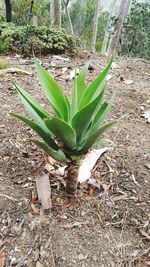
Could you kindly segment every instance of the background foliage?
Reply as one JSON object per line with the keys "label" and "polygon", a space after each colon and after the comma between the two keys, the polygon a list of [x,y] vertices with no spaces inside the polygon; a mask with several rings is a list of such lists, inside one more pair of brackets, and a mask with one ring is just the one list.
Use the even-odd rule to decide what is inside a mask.
{"label": "background foliage", "polygon": [[123,54],[127,54],[133,56],[143,57],[150,58],[150,3],[138,3],[137,1],[133,1],[132,7],[126,23],[124,26],[124,36],[122,48],[122,52]]}
{"label": "background foliage", "polygon": [[65,52],[75,53],[76,52],[77,44],[77,38],[74,36],[67,34],[65,30],[61,29],[56,29],[44,26],[33,27],[33,25],[30,29],[30,33],[29,38],[26,43],[22,43],[26,28],[25,26],[16,26],[12,23],[2,23],[0,26],[0,52],[7,51],[11,51],[16,52],[20,49],[23,53],[27,55],[33,52],[33,50],[38,54],[56,53],[54,54]]}
{"label": "background foliage", "polygon": [[[28,19],[31,0],[14,0],[12,1],[13,13],[13,22],[18,25],[24,25],[26,24]],[[40,1],[38,0],[34,0],[33,10],[33,14],[38,17],[38,25],[44,25],[49,26],[50,19],[49,16],[49,0],[44,0]]]}
{"label": "background foliage", "polygon": [[[87,0],[83,1],[77,0],[73,2],[73,3],[70,7],[70,14],[75,33],[76,35],[80,37],[82,44],[82,46],[86,48],[90,48],[91,47],[92,37],[93,32],[92,32],[95,9],[96,1],[94,0]],[[107,24],[108,12],[102,12],[99,17],[98,26],[97,43],[96,48],[98,52],[101,49],[105,31],[106,25]],[[64,17],[63,23],[65,28],[66,26],[66,17]]]}
{"label": "background foliage", "polygon": [[[31,31],[27,42],[23,47],[24,52],[29,54],[33,47],[41,53],[53,52],[58,53],[68,51],[75,51],[77,42],[80,38],[80,46],[84,49],[91,49],[93,30],[93,24],[96,2],[96,0],[70,0],[68,6],[74,31],[77,38],[68,34],[64,30],[60,31],[55,29],[50,30],[50,0],[34,0],[33,15],[38,17],[37,18],[39,29],[31,27]],[[132,7],[130,13],[122,31],[121,40],[122,45],[120,53],[132,56],[150,58],[150,3],[145,0],[141,2],[137,0],[132,0]],[[19,47],[22,41],[26,28],[29,17],[29,13],[31,0],[12,0],[12,16],[14,24],[6,25],[5,23],[5,1],[0,2],[0,52],[10,49],[11,51]],[[101,1],[100,11],[97,29],[96,51],[100,52],[102,47],[104,37],[106,29],[107,21],[111,12],[110,8],[112,1]],[[61,13],[62,17],[62,26],[69,34],[70,32],[68,18],[65,12],[63,4]],[[117,0],[115,10],[116,8],[115,16],[112,17],[112,29],[114,23],[117,19],[117,9],[119,9],[119,4],[122,0]],[[108,42],[110,41],[110,35]]]}

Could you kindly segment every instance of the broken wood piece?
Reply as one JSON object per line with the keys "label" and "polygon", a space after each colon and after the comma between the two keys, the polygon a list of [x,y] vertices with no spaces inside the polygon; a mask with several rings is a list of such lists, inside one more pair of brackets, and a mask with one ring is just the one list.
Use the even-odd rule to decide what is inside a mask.
{"label": "broken wood piece", "polygon": [[14,68],[9,68],[1,70],[0,71],[0,76],[2,76],[8,73],[12,73],[23,74],[31,75],[33,73],[23,70],[24,69]]}

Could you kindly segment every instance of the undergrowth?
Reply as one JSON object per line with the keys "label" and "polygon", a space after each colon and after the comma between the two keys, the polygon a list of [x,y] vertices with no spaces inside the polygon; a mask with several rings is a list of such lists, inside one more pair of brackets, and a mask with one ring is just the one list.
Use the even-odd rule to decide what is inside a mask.
{"label": "undergrowth", "polygon": [[33,53],[33,49],[36,54],[46,54],[53,53],[55,54],[67,52],[74,54],[77,50],[77,45],[78,41],[76,37],[76,36],[65,33],[67,32],[63,29],[56,29],[44,26],[39,26],[37,27],[31,26],[29,32],[29,36],[26,42],[24,42],[24,38],[26,30],[26,26],[17,26],[12,23],[2,23],[0,26],[0,53],[3,52],[9,51],[18,53],[19,51],[22,53],[27,55]]}

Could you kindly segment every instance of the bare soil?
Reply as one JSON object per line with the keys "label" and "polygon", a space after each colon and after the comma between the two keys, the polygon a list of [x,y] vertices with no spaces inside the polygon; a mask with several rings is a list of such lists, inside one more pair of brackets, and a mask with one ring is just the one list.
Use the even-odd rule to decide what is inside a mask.
{"label": "bare soil", "polygon": [[[113,61],[117,64],[110,72],[112,76],[108,82],[107,98],[117,88],[119,89],[109,118],[117,119],[117,124],[105,135],[105,143],[99,147],[109,146],[110,150],[100,158],[93,172],[93,177],[103,182],[103,187],[99,190],[95,188],[79,188],[78,197],[75,201],[66,201],[65,194],[65,189],[59,179],[52,177],[52,210],[43,216],[36,214],[40,205],[35,199],[36,210],[32,209],[31,204],[36,194],[34,177],[43,174],[44,166],[43,152],[27,140],[34,135],[30,129],[19,121],[9,115],[10,110],[26,115],[25,110],[12,84],[12,77],[49,110],[49,106],[40,87],[33,65],[20,65],[21,59],[9,57],[11,65],[26,69],[31,75],[6,74],[0,77],[0,104],[1,108],[0,117],[0,153],[1,157],[0,178],[0,266],[56,267],[150,267],[150,216],[150,160],[150,125],[142,116],[143,112],[150,109],[150,64],[140,59],[117,58]],[[71,82],[67,76],[77,64],[81,65],[88,60],[88,56],[82,55],[69,63],[63,62],[62,66],[51,67],[51,57],[41,58],[43,64],[53,75],[66,93],[70,95]],[[92,69],[87,80],[92,80],[105,65],[108,61],[107,57],[92,56]],[[62,75],[62,67],[71,67]]]}

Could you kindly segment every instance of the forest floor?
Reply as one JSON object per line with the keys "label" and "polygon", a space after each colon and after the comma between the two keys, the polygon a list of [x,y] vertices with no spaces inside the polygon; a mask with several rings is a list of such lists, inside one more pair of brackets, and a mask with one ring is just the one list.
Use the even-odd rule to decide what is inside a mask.
{"label": "forest floor", "polygon": [[[99,147],[109,146],[110,148],[99,160],[93,173],[93,177],[104,183],[100,190],[92,188],[83,188],[78,190],[78,200],[67,202],[64,196],[65,189],[60,178],[52,179],[52,210],[42,217],[38,214],[39,203],[31,203],[36,193],[35,186],[35,176],[43,174],[44,165],[43,152],[27,141],[34,134],[24,124],[9,115],[10,110],[26,115],[25,110],[12,84],[12,78],[34,96],[45,108],[50,109],[41,89],[31,59],[27,61],[18,57],[9,57],[7,61],[13,66],[25,69],[31,73],[27,75],[12,74],[8,73],[0,77],[0,153],[1,157],[0,182],[0,266],[51,267],[150,267],[150,154],[150,125],[142,115],[146,111],[150,110],[150,64],[140,59],[115,58],[113,66],[108,77],[108,89],[105,95],[110,96],[115,88],[119,89],[109,118],[117,119],[118,123],[106,134],[105,143]],[[42,57],[41,62],[50,71],[67,94],[69,95],[72,81],[68,75],[77,64],[81,65],[89,59],[87,54],[65,61],[52,57]],[[92,55],[91,61],[92,67],[89,74],[89,82],[108,63],[108,58]]]}

